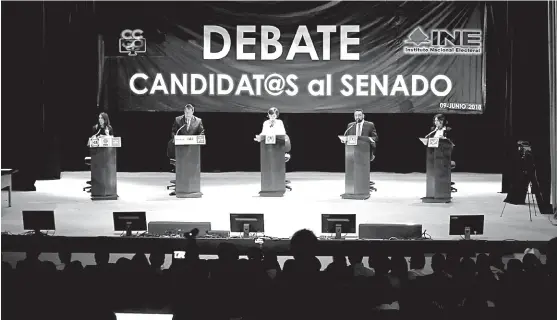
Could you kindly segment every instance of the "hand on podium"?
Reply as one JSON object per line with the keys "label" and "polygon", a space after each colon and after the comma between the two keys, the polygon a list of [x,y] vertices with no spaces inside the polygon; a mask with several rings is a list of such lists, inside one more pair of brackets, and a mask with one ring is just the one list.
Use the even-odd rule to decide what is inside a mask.
{"label": "hand on podium", "polygon": [[345,136],[339,136],[339,140],[340,139],[342,143],[346,143],[347,141],[347,137]]}
{"label": "hand on podium", "polygon": [[375,142],[373,138],[371,137],[369,137],[371,143],[374,143]]}
{"label": "hand on podium", "polygon": [[261,136],[260,135],[256,135],[254,139],[254,141],[259,142],[261,142]]}

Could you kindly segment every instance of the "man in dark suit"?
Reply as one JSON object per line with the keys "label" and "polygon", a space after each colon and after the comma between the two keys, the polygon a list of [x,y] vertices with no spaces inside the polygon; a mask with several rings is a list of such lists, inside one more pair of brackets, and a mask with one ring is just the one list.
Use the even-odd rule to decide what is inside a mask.
{"label": "man in dark suit", "polygon": [[375,160],[375,155],[376,144],[378,140],[378,137],[374,123],[369,121],[364,120],[365,116],[363,110],[359,109],[354,112],[354,117],[355,121],[348,124],[347,129],[345,135],[352,135],[369,137],[371,144],[371,161]]}
{"label": "man in dark suit", "polygon": [[187,104],[184,108],[184,115],[176,117],[172,128],[171,139],[168,144],[167,154],[170,159],[175,159],[174,135],[204,135],[204,127],[202,121],[202,119],[194,116],[194,108],[191,104]]}

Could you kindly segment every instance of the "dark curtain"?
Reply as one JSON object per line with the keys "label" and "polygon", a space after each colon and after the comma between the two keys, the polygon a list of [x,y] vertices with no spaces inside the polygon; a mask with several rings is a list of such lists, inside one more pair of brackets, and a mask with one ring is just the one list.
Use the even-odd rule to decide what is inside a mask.
{"label": "dark curtain", "polygon": [[[548,65],[548,50],[537,49],[540,43],[547,44],[547,4],[543,2],[521,3],[506,2],[490,4],[490,16],[495,32],[493,36],[488,35],[488,39],[498,41],[500,62],[499,71],[505,74],[504,98],[499,100],[504,107],[504,133],[505,155],[503,169],[502,193],[509,193],[512,189],[512,185],[520,181],[520,157],[517,144],[519,140],[529,141],[532,146],[534,164],[544,203],[539,205],[545,207],[549,204],[550,190],[550,154],[549,142],[550,138],[549,129],[549,99],[548,88],[549,84],[547,75]],[[495,89],[490,87],[489,95]]]}

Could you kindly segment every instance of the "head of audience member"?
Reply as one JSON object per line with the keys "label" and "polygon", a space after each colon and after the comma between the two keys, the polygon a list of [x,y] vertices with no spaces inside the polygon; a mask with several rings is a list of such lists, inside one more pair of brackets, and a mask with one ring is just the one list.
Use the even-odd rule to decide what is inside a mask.
{"label": "head of audience member", "polygon": [[[350,265],[354,266],[352,265],[362,264],[363,258],[363,256],[356,255],[352,255],[348,257],[348,258]],[[345,264],[346,258],[343,256],[336,256],[339,261],[341,261],[340,259],[341,257],[344,262]],[[333,262],[335,262],[335,255],[333,258]]]}
{"label": "head of audience member", "polygon": [[290,241],[290,248],[292,255],[296,260],[305,259],[315,258],[318,240],[314,233],[307,229],[303,229],[296,232],[292,237]]}
{"label": "head of audience member", "polygon": [[132,258],[131,263],[132,261],[133,268],[136,270],[142,270],[144,271],[148,269],[150,265],[148,260],[145,254],[143,253],[136,253]]}
{"label": "head of audience member", "polygon": [[375,275],[378,276],[384,276],[388,274],[390,272],[391,268],[391,262],[390,258],[386,255],[382,254],[379,254],[375,255],[370,255],[368,262],[370,268],[374,269],[375,271]]}
{"label": "head of audience member", "polygon": [[267,115],[270,120],[273,121],[279,118],[280,112],[277,107],[271,107],[268,111]]}
{"label": "head of audience member", "polygon": [[193,105],[189,104],[186,104],[184,107],[184,115],[187,120],[191,120],[194,114],[195,109],[194,109]]}
{"label": "head of audience member", "polygon": [[479,274],[491,274],[490,266],[489,262],[489,258],[485,253],[481,253],[477,255],[476,260],[476,272]]}
{"label": "head of audience member", "polygon": [[115,266],[119,273],[120,272],[126,272],[131,269],[132,265],[132,264],[131,260],[125,257],[120,257],[116,262]]}
{"label": "head of audience member", "polygon": [[247,252],[247,254],[248,260],[257,262],[261,262],[263,259],[263,253],[261,249],[256,247],[250,247]]}
{"label": "head of audience member", "polygon": [[424,269],[426,261],[425,256],[423,253],[416,253],[412,255],[410,259],[410,269],[415,270],[419,270]]}
{"label": "head of audience member", "polygon": [[97,266],[101,267],[105,266],[109,264],[110,257],[110,253],[107,251],[99,251],[94,254],[94,256],[95,262]]}
{"label": "head of audience member", "polygon": [[467,277],[474,277],[476,273],[476,265],[474,261],[474,260],[469,257],[463,257],[461,261],[459,267],[459,272],[462,276]]}
{"label": "head of audience member", "polygon": [[524,271],[529,273],[538,272],[540,268],[541,264],[540,260],[532,253],[528,253],[523,256],[523,261],[522,259]]}
{"label": "head of audience member", "polygon": [[149,264],[150,262],[151,269],[157,270],[161,270],[164,264],[165,260],[165,253],[163,252],[154,252],[149,255]]}
{"label": "head of audience member", "polygon": [[436,129],[440,129],[446,126],[447,123],[446,118],[443,114],[436,114],[434,117],[433,122],[434,120],[434,125]]}
{"label": "head of audience member", "polygon": [[503,271],[505,267],[505,266],[502,260],[502,256],[500,253],[496,252],[492,252],[489,256],[490,264],[490,266],[500,270]]}
{"label": "head of audience member", "polygon": [[110,122],[108,114],[104,112],[103,112],[99,114],[98,119],[98,123],[99,127],[103,128],[108,127],[110,126]]}
{"label": "head of audience member", "polygon": [[391,275],[395,276],[402,280],[407,279],[408,277],[408,263],[404,256],[396,255],[391,257],[391,272],[390,270]]}
{"label": "head of audience member", "polygon": [[237,248],[234,244],[230,243],[223,242],[218,245],[217,249],[218,253],[217,252],[219,262],[227,263],[231,263],[237,261],[239,258],[239,253]]}
{"label": "head of audience member", "polygon": [[434,273],[435,274],[441,274],[445,272],[446,266],[446,260],[445,256],[441,253],[437,253],[432,256],[431,262],[431,266]]}
{"label": "head of audience member", "polygon": [[461,257],[459,253],[453,253],[448,253],[446,259],[445,269],[444,271],[449,274],[451,275],[455,275],[458,271],[460,267],[460,265]]}
{"label": "head of audience member", "polygon": [[[339,266],[347,266],[346,256],[342,255],[335,255],[334,254],[332,263]],[[363,256],[360,260],[360,264],[362,259],[363,261]]]}
{"label": "head of audience member", "polygon": [[83,270],[84,269],[82,264],[81,262],[76,260],[77,261],[73,261],[67,265],[65,267],[63,271],[64,273],[73,274],[75,275],[81,273]]}
{"label": "head of audience member", "polygon": [[523,266],[521,261],[517,259],[510,259],[507,263],[506,268],[506,272],[511,275],[515,275],[519,274],[523,272]]}
{"label": "head of audience member", "polygon": [[281,268],[278,259],[276,252],[272,251],[266,251],[264,254],[263,262],[265,270],[276,270],[280,271]]}
{"label": "head of audience member", "polygon": [[358,123],[360,123],[364,121],[365,116],[362,109],[356,109],[354,113],[354,120]]}
{"label": "head of audience member", "polygon": [[57,270],[56,265],[51,261],[43,261],[42,264],[42,268],[41,268],[43,272],[51,273],[55,273]]}
{"label": "head of audience member", "polygon": [[58,256],[61,263],[65,265],[67,265],[71,262],[72,254],[71,252],[65,251],[60,251],[62,252],[58,252]]}

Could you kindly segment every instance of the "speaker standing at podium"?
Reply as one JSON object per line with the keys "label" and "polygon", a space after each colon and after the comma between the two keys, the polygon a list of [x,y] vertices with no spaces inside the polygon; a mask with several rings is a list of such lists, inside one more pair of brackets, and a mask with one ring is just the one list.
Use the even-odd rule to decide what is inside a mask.
{"label": "speaker standing at podium", "polygon": [[105,136],[113,136],[113,128],[111,127],[109,118],[107,113],[103,112],[99,114],[97,123],[92,129],[92,137]]}
{"label": "speaker standing at podium", "polygon": [[438,114],[434,116],[434,127],[431,128],[432,132],[429,133],[425,138],[433,137],[434,138],[444,138],[449,139],[449,133],[451,130],[451,128],[446,126],[448,122],[443,114]]}
{"label": "speaker standing at podium", "polygon": [[270,135],[286,135],[286,131],[282,120],[278,119],[280,112],[276,107],[273,107],[268,110],[267,118],[269,119],[263,123],[263,127],[261,133],[254,138],[255,141],[260,142],[260,137]]}
{"label": "speaker standing at podium", "polygon": [[369,121],[364,120],[365,116],[362,109],[358,109],[354,112],[354,116],[355,122],[348,123],[347,129],[344,134],[346,136],[350,135],[361,136],[369,137],[371,142],[371,152],[370,161],[373,161],[375,159],[375,155],[376,144],[378,140],[378,135],[374,123]]}
{"label": "speaker standing at podium", "polygon": [[202,119],[194,116],[194,108],[191,104],[187,104],[184,108],[184,115],[176,117],[172,128],[171,139],[169,142],[167,150],[167,154],[170,159],[175,159],[174,135],[204,135],[204,127],[202,121]]}

